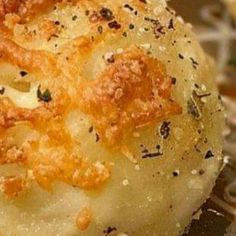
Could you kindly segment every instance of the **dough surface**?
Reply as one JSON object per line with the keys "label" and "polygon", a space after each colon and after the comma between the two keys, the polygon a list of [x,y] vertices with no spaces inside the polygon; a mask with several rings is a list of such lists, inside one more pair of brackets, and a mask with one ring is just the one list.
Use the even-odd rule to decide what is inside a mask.
{"label": "dough surface", "polygon": [[168,7],[164,0],[82,0],[78,1],[40,0],[7,1],[0,0],[0,182],[1,189],[0,200],[0,234],[7,236],[127,236],[178,236],[182,234],[197,211],[209,196],[222,166],[222,148],[223,112],[215,81],[215,67],[213,61],[204,53],[190,27]]}

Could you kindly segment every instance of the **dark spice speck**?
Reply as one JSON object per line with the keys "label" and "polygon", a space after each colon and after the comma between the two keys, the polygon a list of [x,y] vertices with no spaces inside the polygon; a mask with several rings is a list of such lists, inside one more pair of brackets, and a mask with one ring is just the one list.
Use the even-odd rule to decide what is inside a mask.
{"label": "dark spice speck", "polygon": [[0,95],[3,95],[5,92],[5,87],[2,87],[1,85],[0,90]]}
{"label": "dark spice speck", "polygon": [[20,75],[21,77],[25,77],[28,73],[25,71],[20,71]]}
{"label": "dark spice speck", "polygon": [[113,19],[114,19],[114,17],[112,11],[110,9],[103,7],[99,12],[102,17],[104,20],[109,21]]}
{"label": "dark spice speck", "polygon": [[37,96],[39,100],[40,101],[47,102],[47,103],[51,101],[52,100],[51,93],[49,90],[50,89],[46,89],[43,93],[42,90],[41,92],[40,85],[37,90]]}
{"label": "dark spice speck", "polygon": [[160,129],[160,135],[161,135],[163,139],[167,139],[169,137],[170,131],[170,126],[171,122],[168,122],[164,121],[161,126]]}
{"label": "dark spice speck", "polygon": [[209,159],[213,157],[214,157],[214,155],[211,150],[208,150],[205,156],[205,159]]}
{"label": "dark spice speck", "polygon": [[108,229],[103,230],[104,235],[107,236],[111,233],[117,231],[117,229],[118,228],[114,227],[109,226],[109,227],[106,228]]}
{"label": "dark spice speck", "polygon": [[120,29],[121,27],[121,26],[117,21],[113,21],[108,23],[109,28],[114,29]]}

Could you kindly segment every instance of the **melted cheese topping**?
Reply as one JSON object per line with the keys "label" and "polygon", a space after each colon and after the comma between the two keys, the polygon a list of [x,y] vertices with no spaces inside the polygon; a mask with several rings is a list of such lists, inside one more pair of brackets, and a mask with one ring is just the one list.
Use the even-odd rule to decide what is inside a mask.
{"label": "melted cheese topping", "polygon": [[120,235],[124,234],[137,236],[180,235],[192,219],[192,214],[207,198],[218,174],[222,163],[221,152],[222,110],[214,80],[214,64],[205,54],[189,29],[162,0],[154,1],[126,0],[73,1],[45,0],[34,1],[0,0],[0,177],[0,184],[2,192],[0,196],[0,233],[7,235],[84,235],[89,236]]}

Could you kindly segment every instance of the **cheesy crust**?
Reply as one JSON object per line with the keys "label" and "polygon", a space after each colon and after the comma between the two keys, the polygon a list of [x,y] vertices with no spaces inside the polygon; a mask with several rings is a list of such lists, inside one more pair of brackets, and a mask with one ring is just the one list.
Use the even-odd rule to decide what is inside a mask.
{"label": "cheesy crust", "polygon": [[[221,152],[222,148],[221,132],[223,128],[223,112],[214,80],[214,63],[203,51],[188,26],[167,6],[166,1],[119,0],[115,2],[110,0],[91,1],[87,0],[46,0],[0,0],[0,177],[0,205],[1,211],[0,234],[9,235],[53,235],[70,236],[74,235],[99,236],[109,235],[148,236],[181,235],[187,225],[191,222],[192,214],[208,197],[221,168],[222,162]],[[10,222],[17,227],[10,227]]]}

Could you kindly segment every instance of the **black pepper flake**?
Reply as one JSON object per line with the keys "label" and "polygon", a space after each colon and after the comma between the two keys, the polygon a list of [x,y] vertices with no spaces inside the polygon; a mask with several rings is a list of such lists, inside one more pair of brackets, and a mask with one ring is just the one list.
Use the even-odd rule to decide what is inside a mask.
{"label": "black pepper flake", "polygon": [[117,29],[116,30],[121,28],[121,26],[117,21],[113,21],[108,23],[109,28],[113,29]]}
{"label": "black pepper flake", "polygon": [[149,153],[148,149],[146,147],[143,151],[142,149],[142,153],[146,154]]}
{"label": "black pepper flake", "polygon": [[199,171],[199,175],[204,175],[205,173],[206,172],[202,169],[200,170]]}
{"label": "black pepper flake", "polygon": [[144,20],[152,23],[156,25],[160,25],[160,21],[159,20],[148,17],[144,17]]}
{"label": "black pepper flake", "polygon": [[164,28],[165,30],[164,26],[158,26],[154,28],[154,34],[157,39],[161,37],[160,36],[165,34],[165,32]]}
{"label": "black pepper flake", "polygon": [[190,59],[192,63],[193,68],[196,69],[197,69],[197,66],[199,66],[199,63],[191,57],[190,58]]}
{"label": "black pepper flake", "polygon": [[100,34],[104,33],[103,32],[103,27],[102,26],[98,26],[98,28],[97,29]]}
{"label": "black pepper flake", "polygon": [[190,113],[194,118],[199,119],[201,118],[201,114],[199,109],[194,99],[192,97],[189,101],[188,99],[187,106],[187,110],[189,115]]}
{"label": "black pepper flake", "polygon": [[132,24],[129,24],[129,29],[131,30],[135,28],[136,27]]}
{"label": "black pepper flake", "polygon": [[161,147],[162,146],[158,145],[156,146],[157,152],[150,153],[147,149],[145,149],[142,151],[143,155],[142,154],[142,159],[151,159],[159,157],[163,155],[164,154],[160,151]]}
{"label": "black pepper flake", "polygon": [[171,77],[172,84],[175,85],[177,81],[178,80],[174,77]]}
{"label": "black pepper flake", "polygon": [[161,135],[163,139],[167,139],[169,137],[170,131],[170,126],[171,122],[168,122],[164,121],[161,126],[160,129],[160,135]]}
{"label": "black pepper flake", "polygon": [[86,9],[85,14],[87,17],[90,13],[90,11],[88,10],[87,11]]}
{"label": "black pepper flake", "polygon": [[172,29],[173,31],[174,27],[174,20],[172,19],[170,19],[168,27],[168,29]]}
{"label": "black pepper flake", "polygon": [[179,171],[175,171],[172,173],[174,177],[178,177],[179,175]]}
{"label": "black pepper flake", "polygon": [[125,37],[127,37],[127,32],[123,32],[122,36],[123,35]]}
{"label": "black pepper flake", "polygon": [[21,71],[19,72],[21,77],[25,77],[28,73],[25,71]]}
{"label": "black pepper flake", "polygon": [[214,157],[214,155],[211,150],[208,150],[205,156],[205,159],[209,159],[213,157]]}
{"label": "black pepper flake", "polygon": [[99,134],[97,133],[95,134],[96,138],[96,142],[99,142],[100,138]]}
{"label": "black pepper flake", "polygon": [[130,9],[128,10],[132,11],[135,9],[133,7],[128,4],[126,4],[125,3],[124,8]]}
{"label": "black pepper flake", "polygon": [[60,20],[59,22],[58,20],[53,23],[56,25],[60,25]]}
{"label": "black pepper flake", "polygon": [[176,15],[177,14],[168,7],[164,8],[172,15]]}
{"label": "black pepper flake", "polygon": [[51,93],[49,90],[50,89],[46,89],[43,93],[42,90],[41,92],[40,85],[37,90],[37,96],[39,100],[40,101],[47,102],[47,103],[51,101],[52,100]]}
{"label": "black pepper flake", "polygon": [[178,54],[178,55],[180,59],[184,59],[184,56],[182,54]]}
{"label": "black pepper flake", "polygon": [[108,63],[114,63],[115,62],[115,58],[114,55],[111,55],[107,60]]}
{"label": "black pepper flake", "polygon": [[110,9],[103,7],[99,12],[103,19],[107,21],[113,20],[114,18],[112,11]]}
{"label": "black pepper flake", "polygon": [[89,133],[92,133],[94,129],[94,127],[92,125],[89,129]]}
{"label": "black pepper flake", "polygon": [[117,229],[118,228],[109,226],[107,229],[103,230],[104,235],[107,236],[111,233],[117,231]]}
{"label": "black pepper flake", "polygon": [[74,15],[72,18],[72,21],[76,21],[78,17],[76,16],[78,15]]}
{"label": "black pepper flake", "polygon": [[1,85],[0,90],[0,95],[3,95],[5,92],[5,87],[2,87]]}

